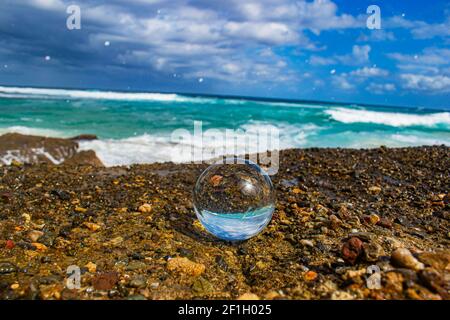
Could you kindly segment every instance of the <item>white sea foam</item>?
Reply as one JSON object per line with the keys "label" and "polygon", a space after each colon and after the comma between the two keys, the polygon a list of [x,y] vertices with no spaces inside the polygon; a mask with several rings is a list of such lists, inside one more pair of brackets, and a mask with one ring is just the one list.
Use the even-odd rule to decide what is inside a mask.
{"label": "white sea foam", "polygon": [[[86,141],[80,141],[80,150],[94,150],[102,162],[108,166],[171,161],[178,163],[205,160],[229,153],[227,146],[234,145],[235,154],[254,153],[273,149],[273,145],[257,136],[272,124],[258,121],[250,121],[233,132],[233,139],[228,136],[226,140],[219,139],[205,130],[202,137],[192,134],[190,141],[174,142],[169,134],[148,134],[122,139],[110,139]],[[281,123],[274,126],[280,133],[278,148],[283,149],[303,146],[307,141],[307,137],[316,134],[321,128],[313,124],[306,124],[302,126],[295,126]],[[226,130],[218,130],[224,135]]]}
{"label": "white sea foam", "polygon": [[450,134],[448,139],[440,139],[430,137],[426,137],[418,136],[410,134],[393,134],[395,135],[391,135],[391,139],[397,141],[403,145],[415,146],[428,145],[450,145]]}
{"label": "white sea foam", "polygon": [[332,119],[344,123],[372,123],[398,127],[415,126],[423,126],[432,127],[441,124],[450,125],[450,112],[442,112],[418,115],[420,114],[413,114],[394,112],[383,112],[344,108],[332,108],[325,111],[326,114],[330,115]]}
{"label": "white sea foam", "polygon": [[187,97],[176,94],[150,93],[137,93],[125,92],[103,91],[72,90],[64,89],[25,88],[19,87],[8,87],[0,86],[0,94],[10,98],[15,96],[22,98],[26,97],[31,98],[53,98],[76,99],[93,99],[110,100],[133,101],[147,101],[178,102],[185,102],[190,101],[201,102],[202,98],[195,98]]}
{"label": "white sea foam", "polygon": [[32,135],[50,137],[60,137],[64,138],[69,137],[71,136],[69,132],[64,132],[56,130],[44,128],[40,128],[21,126],[12,126],[8,127],[0,128],[0,135],[7,133],[18,133],[26,135]]}
{"label": "white sea foam", "polygon": [[34,163],[38,160],[39,156],[43,156],[52,162],[52,163],[57,165],[62,163],[66,158],[72,155],[67,152],[67,150],[57,149],[55,150],[56,154],[54,156],[44,148],[32,148],[25,152],[22,150],[7,150],[5,154],[0,157],[0,163],[7,164],[5,165],[10,165],[13,161],[17,161],[23,163]]}

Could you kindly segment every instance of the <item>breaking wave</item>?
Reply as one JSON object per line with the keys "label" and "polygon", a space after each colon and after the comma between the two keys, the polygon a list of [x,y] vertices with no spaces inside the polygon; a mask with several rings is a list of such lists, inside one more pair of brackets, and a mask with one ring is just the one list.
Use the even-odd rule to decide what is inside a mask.
{"label": "breaking wave", "polygon": [[369,123],[385,125],[397,127],[420,126],[432,127],[441,124],[448,125],[450,126],[450,112],[444,112],[424,114],[413,114],[389,112],[383,112],[343,108],[332,108],[324,111],[326,114],[336,121],[344,123]]}

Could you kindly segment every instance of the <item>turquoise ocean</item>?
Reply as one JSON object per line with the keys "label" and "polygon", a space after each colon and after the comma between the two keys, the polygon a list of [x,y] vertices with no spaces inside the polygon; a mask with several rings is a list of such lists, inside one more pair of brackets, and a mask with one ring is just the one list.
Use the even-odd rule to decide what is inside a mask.
{"label": "turquoise ocean", "polygon": [[[393,147],[450,144],[450,111],[418,108],[371,106],[348,104],[285,101],[159,93],[144,93],[80,90],[9,87],[0,86],[0,134],[12,132],[53,137],[69,137],[81,134],[96,134],[99,140],[80,142],[80,149],[94,149],[100,158],[107,166],[170,161],[181,162],[186,161],[171,139],[173,131],[179,129],[194,130],[194,121],[202,121],[202,129],[237,130],[251,136],[260,128],[269,125],[276,127],[279,131],[279,149],[318,147],[370,148],[382,145]],[[219,142],[213,139],[203,139],[201,148],[215,148]]]}

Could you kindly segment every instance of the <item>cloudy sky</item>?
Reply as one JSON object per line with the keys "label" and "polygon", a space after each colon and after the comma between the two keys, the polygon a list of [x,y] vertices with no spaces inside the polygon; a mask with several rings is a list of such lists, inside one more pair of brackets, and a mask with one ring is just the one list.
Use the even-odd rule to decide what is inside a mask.
{"label": "cloudy sky", "polygon": [[[9,85],[183,92],[289,98],[430,107],[450,107],[450,4],[445,0],[395,1],[279,0],[116,0],[0,0],[0,85]],[[366,25],[368,5],[377,4],[381,10],[381,30],[369,30]],[[78,5],[81,11],[81,29],[69,30],[66,25],[69,5]]]}

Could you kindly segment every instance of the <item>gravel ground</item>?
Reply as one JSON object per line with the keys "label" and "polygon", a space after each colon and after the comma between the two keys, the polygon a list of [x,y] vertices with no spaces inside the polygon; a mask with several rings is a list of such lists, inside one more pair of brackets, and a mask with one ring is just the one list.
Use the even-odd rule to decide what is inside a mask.
{"label": "gravel ground", "polygon": [[[338,149],[284,150],[280,155],[281,163],[279,173],[272,178],[277,194],[277,205],[272,221],[261,234],[245,242],[233,243],[218,240],[206,233],[196,218],[191,200],[194,183],[206,166],[169,163],[108,168],[71,164],[56,165],[48,164],[25,165],[15,162],[11,166],[0,166],[0,299],[304,299],[449,299],[450,281],[450,148],[442,146],[393,149],[383,148],[364,150]],[[80,289],[66,288],[67,267],[79,266],[81,274]]]}

